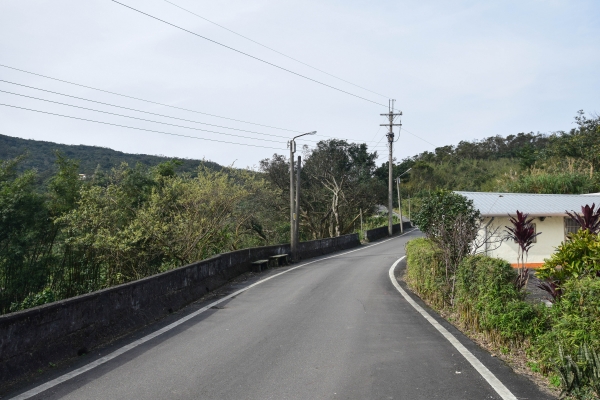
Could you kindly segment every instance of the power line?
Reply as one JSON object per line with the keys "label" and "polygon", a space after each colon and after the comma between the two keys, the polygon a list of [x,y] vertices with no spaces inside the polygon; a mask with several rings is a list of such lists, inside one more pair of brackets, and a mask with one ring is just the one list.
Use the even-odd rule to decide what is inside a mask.
{"label": "power line", "polygon": [[157,105],[180,110],[213,117],[258,126],[284,131],[296,133],[304,133],[301,131],[294,130],[266,125],[230,118],[217,115],[179,107],[149,100],[144,99],[123,94],[97,88],[60,79],[48,76],[9,66],[0,63],[0,67],[2,67],[18,71],[24,73],[68,84],[93,90],[118,96],[144,102],[151,104]]}
{"label": "power line", "polygon": [[32,109],[1,103],[0,106],[9,107],[34,112],[66,118],[95,123],[106,125],[119,127],[136,130],[149,132],[194,139],[230,144],[248,146],[267,149],[282,150],[282,148],[264,146],[234,142],[205,138],[194,136],[173,133],[129,126],[88,119],[55,113]]}
{"label": "power line", "polygon": [[256,138],[240,135],[233,134],[214,131],[197,128],[189,127],[181,125],[172,124],[164,122],[147,119],[120,114],[84,107],[74,105],[50,100],[25,95],[2,90],[0,92],[9,94],[28,98],[61,105],[95,112],[138,120],[148,122],[171,126],[181,128],[194,130],[218,134],[243,138],[255,140],[266,141],[276,143],[286,143],[280,141],[272,140],[268,139]]}
{"label": "power line", "polygon": [[434,147],[435,148],[440,147],[424,139],[413,133],[412,133],[404,128],[404,131],[424,142]]}
{"label": "power line", "polygon": [[[294,130],[256,123],[207,113],[166,104],[106,90],[77,83],[45,75],[6,65],[0,64],[1,67],[59,82],[117,96],[147,103],[199,114],[242,123],[268,128],[296,133],[304,133],[301,131]],[[47,92],[106,105],[162,116],[169,118],[184,120],[188,122],[193,122],[218,127],[252,133],[256,132],[227,127],[189,120],[153,113],[116,105],[108,103],[104,103],[92,100],[60,93],[25,85],[20,84],[4,80],[0,81]],[[325,135],[317,135],[315,136],[327,137],[342,140],[350,140],[345,138],[333,137]],[[289,138],[285,136],[273,135],[275,137]],[[373,140],[364,143],[375,142]]]}
{"label": "power line", "polygon": [[220,128],[227,129],[268,136],[278,137],[286,139],[290,139],[288,136],[284,136],[253,131],[246,130],[208,123],[176,117],[127,107],[117,105],[98,101],[76,96],[66,94],[26,85],[4,80],[0,79],[0,82],[2,82],[27,88],[45,92],[67,97],[85,101],[128,110],[153,115],[178,120],[211,126]]}
{"label": "power line", "polygon": [[230,32],[251,42],[285,57],[322,73],[356,87],[372,93],[385,98],[389,98],[389,96],[386,96],[366,88],[356,84],[320,69],[306,63],[272,48],[234,31],[226,27],[208,19],[192,11],[178,5],[168,0],[163,0],[166,2],[176,7],[201,19],[219,27]]}
{"label": "power line", "polygon": [[[98,101],[49,90],[0,79],[0,82],[6,83],[35,90],[62,96],[94,103],[137,112],[183,121],[188,122],[211,126],[219,128],[251,133],[259,135],[289,139],[289,137],[280,135],[264,133],[219,125],[181,118],[142,110]],[[37,100],[52,102],[50,100],[46,100],[10,92],[5,92],[12,94],[36,99]],[[307,139],[308,141],[316,143],[317,141]],[[367,141],[364,143],[371,143],[375,140]],[[331,137],[324,135],[317,135],[324,137]],[[70,105],[62,103],[57,103],[63,105]],[[348,140],[349,139],[337,138],[338,139]],[[98,111],[93,109],[89,109],[93,111]]]}
{"label": "power line", "polygon": [[[8,83],[14,85],[45,92],[67,97],[85,101],[117,108],[121,108],[126,110],[138,112],[182,121],[195,123],[220,128],[267,136],[283,138],[288,140],[289,136],[285,136],[253,131],[235,128],[213,124],[166,115],[132,108],[117,105],[93,100],[85,98],[48,90],[27,85],[17,83],[0,79],[0,82]],[[43,101],[49,101],[48,99]],[[36,99],[35,97],[31,97]]]}
{"label": "power line", "polygon": [[116,0],[111,0],[113,2],[137,12],[141,14],[193,35],[200,38],[228,49],[266,64],[292,74],[303,78],[313,82],[335,90],[349,95],[380,106],[386,106],[383,104],[338,88],[314,79],[267,61],[216,41],[179,26],[132,7],[120,2]]}

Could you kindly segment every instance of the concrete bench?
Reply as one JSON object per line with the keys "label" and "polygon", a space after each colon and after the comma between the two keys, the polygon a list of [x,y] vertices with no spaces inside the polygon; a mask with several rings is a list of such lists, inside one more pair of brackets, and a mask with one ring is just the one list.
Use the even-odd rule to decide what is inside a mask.
{"label": "concrete bench", "polygon": [[271,261],[271,265],[272,267],[276,267],[288,265],[288,254],[280,254],[278,255],[270,256],[269,259]]}
{"label": "concrete bench", "polygon": [[260,260],[252,262],[251,263],[253,267],[252,268],[253,272],[260,272],[265,270],[269,268],[269,260]]}

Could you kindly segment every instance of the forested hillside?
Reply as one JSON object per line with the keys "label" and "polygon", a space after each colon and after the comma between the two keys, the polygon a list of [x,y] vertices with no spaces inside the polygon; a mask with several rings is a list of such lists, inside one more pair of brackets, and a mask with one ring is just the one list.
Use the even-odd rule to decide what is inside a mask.
{"label": "forested hillside", "polygon": [[[427,151],[405,159],[394,166],[394,175],[399,176],[411,167],[411,171],[401,177],[401,190],[403,198],[412,197],[417,207],[420,198],[437,189],[472,191],[485,191],[539,193],[588,193],[600,191],[600,176],[598,172],[600,165],[600,115],[587,116],[580,110],[575,117],[575,127],[568,132],[560,131],[548,134],[534,133],[521,133],[504,137],[496,136],[472,142],[462,141],[455,146],[446,146],[437,148],[432,152]],[[387,182],[387,162],[375,171],[377,176],[382,182]]]}
{"label": "forested hillside", "polygon": [[[79,145],[68,145],[42,141],[23,139],[4,135],[0,135],[0,160],[7,160],[26,155],[18,166],[19,171],[35,168],[42,179],[47,178],[56,171],[55,156],[56,151],[61,152],[66,158],[79,160],[79,173],[91,175],[98,169],[106,171],[125,162],[132,166],[139,163],[147,167],[155,166],[172,158],[140,154],[130,154],[102,147]],[[182,172],[195,172],[200,164],[215,169],[220,169],[219,165],[210,161],[180,159],[181,164],[178,170]]]}
{"label": "forested hillside", "polygon": [[[194,160],[169,160],[162,157],[126,154],[108,149],[86,146],[69,146],[0,136],[0,313],[17,310],[137,279],[186,264],[218,253],[246,247],[289,242],[289,159],[277,154],[260,162],[260,171],[245,171]],[[576,127],[570,131],[547,134],[523,133],[442,147],[403,160],[394,167],[395,176],[402,175],[401,192],[404,199],[410,198],[413,212],[418,210],[422,198],[437,189],[545,193],[584,193],[600,191],[598,169],[600,165],[600,116],[587,117],[581,112],[575,117]],[[377,153],[369,151],[367,145],[328,139],[303,150],[300,203],[300,239],[306,240],[337,236],[360,230],[362,216],[365,227],[386,223],[375,215],[377,205],[387,203],[387,165],[376,166]],[[79,180],[79,173],[89,174],[88,179]],[[404,201],[403,209],[406,214],[408,204]]]}
{"label": "forested hillside", "polygon": [[[0,313],[19,310],[138,279],[187,264],[226,251],[289,241],[289,182],[288,163],[284,156],[277,155],[261,162],[263,173],[230,168],[215,169],[200,165],[193,173],[181,173],[181,160],[170,160],[151,167],[142,163],[128,164],[122,160],[140,159],[126,154],[107,151],[110,155],[119,154],[114,163],[98,169],[85,180],[79,178],[81,160],[71,158],[65,153],[55,152],[50,175],[45,180],[30,166],[41,165],[41,151],[25,149],[29,153],[0,161]],[[300,236],[302,240],[342,235],[360,229],[361,210],[367,224],[377,205],[383,201],[385,186],[374,177],[376,154],[368,152],[366,145],[331,140],[319,142],[315,149],[305,149],[302,179]],[[53,144],[47,144],[48,151],[52,150]],[[106,149],[87,148],[101,152]],[[94,152],[84,152],[86,158]]]}

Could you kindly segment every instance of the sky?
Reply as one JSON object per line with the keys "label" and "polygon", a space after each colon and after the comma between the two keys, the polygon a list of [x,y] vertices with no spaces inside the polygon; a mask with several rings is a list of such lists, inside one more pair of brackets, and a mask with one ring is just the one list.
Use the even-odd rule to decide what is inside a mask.
{"label": "sky", "polygon": [[[591,114],[600,112],[600,3],[596,0],[442,1],[282,0],[119,0],[123,5],[111,0],[1,0],[0,13],[0,134],[30,139],[106,147],[130,153],[210,160],[225,165],[256,168],[260,160],[276,154],[290,154],[285,143],[294,136],[316,130],[318,135],[297,139],[298,146],[314,146],[316,141],[335,137],[369,145],[369,150],[378,151],[380,164],[387,159],[384,118],[380,114],[388,112],[388,99],[396,99],[396,108],[402,111],[400,138],[394,145],[394,157],[399,160],[436,147],[493,136],[532,132],[549,133],[574,128],[573,119],[579,109]],[[187,30],[177,28],[126,7],[134,8]]]}

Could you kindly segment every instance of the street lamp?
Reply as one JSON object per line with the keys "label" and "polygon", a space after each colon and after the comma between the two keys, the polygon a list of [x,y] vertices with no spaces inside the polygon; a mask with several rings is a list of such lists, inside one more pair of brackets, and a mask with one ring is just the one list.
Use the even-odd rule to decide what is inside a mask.
{"label": "street lamp", "polygon": [[298,171],[296,201],[294,194],[294,154],[296,150],[296,146],[295,139],[308,135],[316,135],[316,130],[293,137],[288,143],[290,150],[290,228],[290,242],[291,252],[290,259],[295,262],[298,239],[299,225],[298,221],[299,205],[299,197],[300,161],[300,155],[298,158]]}
{"label": "street lamp", "polygon": [[403,227],[402,212],[401,203],[400,184],[400,178],[407,173],[413,168],[411,167],[396,178],[397,185],[398,199],[399,206],[400,224],[400,230],[402,234],[403,232]]}

